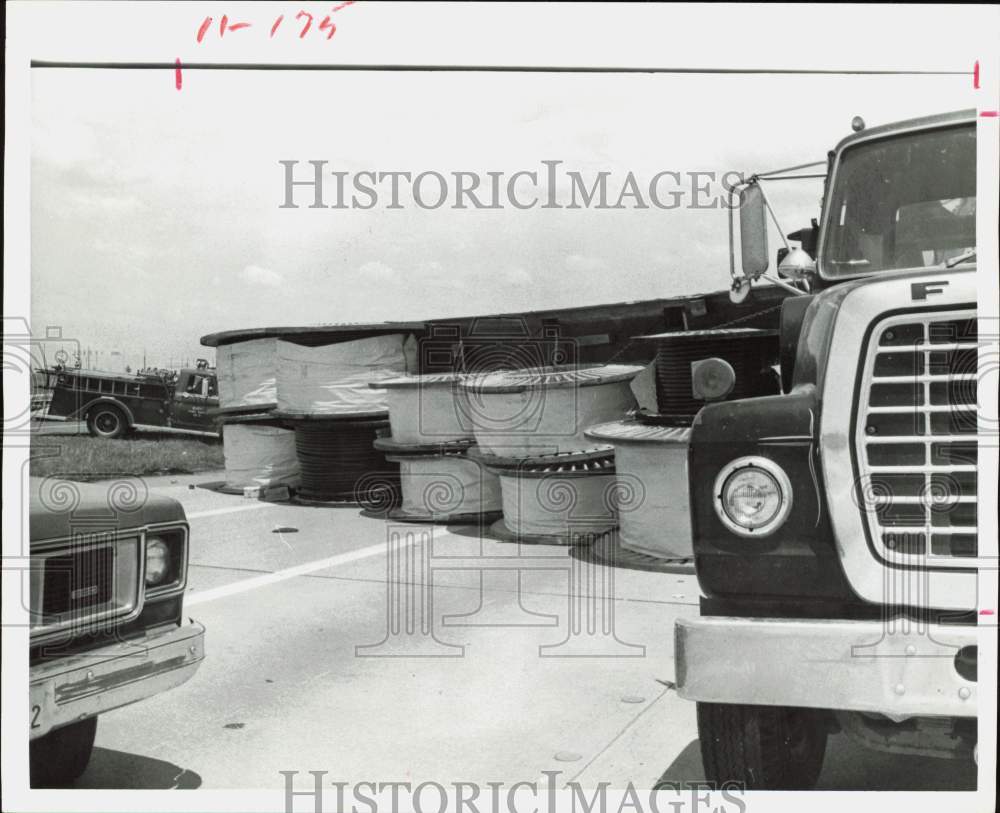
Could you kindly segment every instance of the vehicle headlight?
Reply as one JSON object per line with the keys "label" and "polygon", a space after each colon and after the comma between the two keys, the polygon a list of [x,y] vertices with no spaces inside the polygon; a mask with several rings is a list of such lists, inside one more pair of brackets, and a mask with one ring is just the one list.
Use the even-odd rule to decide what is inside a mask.
{"label": "vehicle headlight", "polygon": [[164,540],[156,537],[152,537],[147,540],[146,549],[145,582],[147,586],[155,586],[164,581],[171,569],[171,560],[169,547]]}
{"label": "vehicle headlight", "polygon": [[754,457],[744,457],[733,461],[723,468],[715,482],[714,497],[715,510],[720,519],[731,531],[742,536],[762,537],[770,534],[783,524],[790,512],[792,501],[792,489],[789,479],[782,468],[768,458]]}

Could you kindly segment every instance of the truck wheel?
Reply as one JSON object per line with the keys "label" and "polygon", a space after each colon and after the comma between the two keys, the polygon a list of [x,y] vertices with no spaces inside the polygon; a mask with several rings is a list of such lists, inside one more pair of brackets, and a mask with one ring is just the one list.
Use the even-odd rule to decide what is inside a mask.
{"label": "truck wheel", "polygon": [[46,735],[31,742],[29,752],[31,787],[64,787],[70,785],[84,772],[90,759],[95,739],[97,726],[97,716],[52,731]]}
{"label": "truck wheel", "polygon": [[87,417],[88,432],[95,437],[110,439],[122,437],[128,429],[126,418],[119,408],[111,405],[99,405],[90,410]]}
{"label": "truck wheel", "polygon": [[808,790],[815,786],[822,766],[828,731],[820,712],[810,709],[785,707],[705,703],[697,703],[698,729],[706,778],[720,787],[727,782],[741,783],[746,790]]}

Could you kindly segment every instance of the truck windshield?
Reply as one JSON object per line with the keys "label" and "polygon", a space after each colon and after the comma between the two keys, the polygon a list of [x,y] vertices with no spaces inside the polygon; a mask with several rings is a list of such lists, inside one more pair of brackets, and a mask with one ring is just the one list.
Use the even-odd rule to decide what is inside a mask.
{"label": "truck windshield", "polygon": [[834,179],[835,186],[826,219],[821,266],[825,277],[856,276],[884,270],[936,266],[975,247],[976,183],[976,127],[967,125],[888,138],[846,149],[842,156]]}

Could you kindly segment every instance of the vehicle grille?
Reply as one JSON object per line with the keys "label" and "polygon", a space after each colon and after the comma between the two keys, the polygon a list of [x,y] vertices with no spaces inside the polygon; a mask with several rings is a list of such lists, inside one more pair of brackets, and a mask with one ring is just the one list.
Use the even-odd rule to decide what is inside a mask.
{"label": "vehicle grille", "polygon": [[92,632],[113,620],[129,615],[136,609],[138,601],[138,538],[98,542],[84,538],[33,555],[31,595],[31,629],[33,639],[50,635],[81,634]]}
{"label": "vehicle grille", "polygon": [[86,550],[76,553],[45,558],[42,597],[42,611],[44,615],[57,615],[69,612],[78,612],[85,609],[106,604],[111,598],[113,578],[114,550],[110,545]]}
{"label": "vehicle grille", "polygon": [[901,563],[918,563],[941,567],[969,567],[978,553],[977,530],[978,333],[975,311],[951,311],[946,313],[897,315],[879,323],[871,335],[863,375],[855,438],[860,475],[857,494],[875,547],[886,560]]}

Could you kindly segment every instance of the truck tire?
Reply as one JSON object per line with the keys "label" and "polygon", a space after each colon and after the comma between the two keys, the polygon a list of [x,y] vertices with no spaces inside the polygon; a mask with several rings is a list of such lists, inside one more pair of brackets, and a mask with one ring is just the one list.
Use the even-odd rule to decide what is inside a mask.
{"label": "truck tire", "polygon": [[46,735],[31,742],[29,751],[31,787],[65,787],[70,785],[84,772],[91,757],[97,729],[97,716],[52,731]]}
{"label": "truck tire", "polygon": [[128,431],[128,422],[123,412],[116,406],[109,404],[99,404],[89,411],[87,417],[87,427],[91,436],[108,439],[114,439],[122,437]]}
{"label": "truck tire", "polygon": [[701,751],[707,779],[720,788],[727,782],[740,783],[746,790],[808,790],[815,786],[822,767],[828,731],[821,712],[810,709],[786,707],[706,703],[697,703],[697,717]]}

